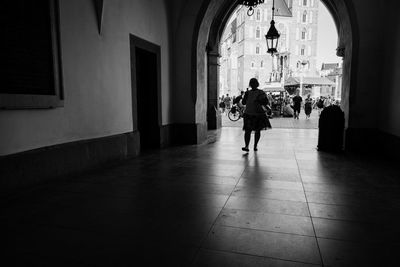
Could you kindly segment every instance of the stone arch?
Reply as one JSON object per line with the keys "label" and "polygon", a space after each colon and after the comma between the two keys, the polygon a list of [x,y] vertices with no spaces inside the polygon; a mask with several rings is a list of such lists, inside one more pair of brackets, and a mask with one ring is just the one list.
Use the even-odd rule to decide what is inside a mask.
{"label": "stone arch", "polygon": [[[203,4],[203,8],[197,18],[197,25],[198,27],[193,36],[195,46],[193,47],[195,58],[192,58],[194,78],[192,85],[195,85],[198,97],[200,96],[207,105],[207,121],[209,129],[215,129],[221,126],[220,118],[216,110],[219,90],[218,86],[219,70],[218,63],[220,38],[231,14],[233,13],[240,0],[205,0]],[[345,112],[346,120],[347,125],[349,118],[349,104],[353,100],[356,80],[355,73],[351,70],[356,68],[355,64],[357,55],[352,51],[358,51],[358,28],[356,22],[355,12],[353,7],[351,1],[339,0],[321,0],[322,3],[326,5],[334,20],[338,33],[337,55],[343,58],[343,70],[342,107]],[[351,92],[350,88],[353,88]]]}

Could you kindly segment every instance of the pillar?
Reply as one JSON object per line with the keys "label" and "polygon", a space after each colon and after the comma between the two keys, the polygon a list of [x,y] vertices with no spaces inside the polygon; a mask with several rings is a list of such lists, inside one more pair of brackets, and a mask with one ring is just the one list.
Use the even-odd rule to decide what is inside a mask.
{"label": "pillar", "polygon": [[208,100],[207,109],[207,122],[209,130],[218,129],[222,127],[221,116],[219,109],[218,97],[219,95],[219,65],[218,60],[220,56],[218,52],[210,51],[207,53],[208,59],[208,73],[207,96]]}

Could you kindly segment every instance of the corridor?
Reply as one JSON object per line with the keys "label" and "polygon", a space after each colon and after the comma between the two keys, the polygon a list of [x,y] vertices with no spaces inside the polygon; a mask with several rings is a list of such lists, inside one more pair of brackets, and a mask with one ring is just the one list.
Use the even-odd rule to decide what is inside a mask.
{"label": "corridor", "polygon": [[61,181],[41,185],[6,196],[6,219],[14,263],[18,266],[165,266],[169,263],[175,266],[386,266],[400,250],[400,174],[398,166],[377,157],[344,154],[336,155],[316,151],[318,131],[313,129],[273,129],[263,133],[258,152],[241,153],[243,131],[239,128],[227,127],[222,129],[205,145],[174,147],[147,153],[128,161]]}

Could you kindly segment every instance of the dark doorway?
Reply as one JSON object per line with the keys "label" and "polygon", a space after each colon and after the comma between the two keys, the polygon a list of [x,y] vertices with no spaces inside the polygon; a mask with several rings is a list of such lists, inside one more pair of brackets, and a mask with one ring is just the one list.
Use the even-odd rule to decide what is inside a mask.
{"label": "dark doorway", "polygon": [[157,56],[155,53],[136,47],[135,51],[136,55],[136,66],[137,100],[138,122],[138,128],[140,135],[141,150],[152,148],[160,148],[160,135],[158,121],[158,108],[157,101],[158,103],[157,84]]}
{"label": "dark doorway", "polygon": [[140,151],[144,150],[160,148],[160,98],[159,94],[160,80],[160,59],[159,47],[144,40],[131,36],[131,40],[132,70],[132,94],[134,129],[136,128],[139,132],[140,136]]}

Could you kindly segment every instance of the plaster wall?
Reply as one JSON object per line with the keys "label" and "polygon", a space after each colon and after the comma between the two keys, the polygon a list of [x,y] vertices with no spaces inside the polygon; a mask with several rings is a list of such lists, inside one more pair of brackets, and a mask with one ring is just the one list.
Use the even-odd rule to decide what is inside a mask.
{"label": "plaster wall", "polygon": [[139,0],[135,1],[125,0],[105,1],[102,34],[98,34],[96,19],[93,1],[89,0],[60,0],[60,12],[61,46],[63,56],[62,65],[64,80],[64,92],[65,96],[64,107],[53,109],[33,110],[16,110],[0,111],[0,155],[5,155],[51,145],[130,132],[137,127],[133,125],[132,118],[130,53],[129,37],[130,33],[161,46],[162,124],[167,124],[171,122],[170,102],[168,32],[167,14],[164,0]]}

